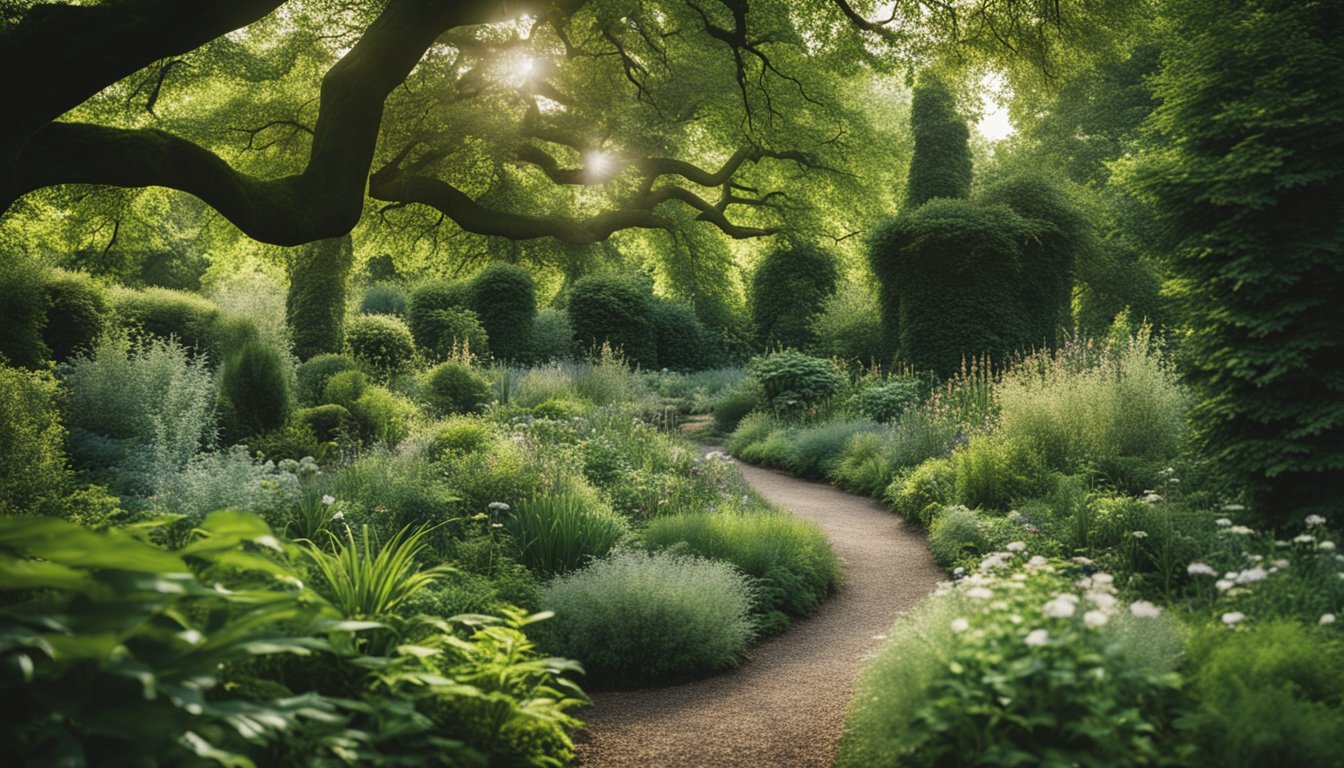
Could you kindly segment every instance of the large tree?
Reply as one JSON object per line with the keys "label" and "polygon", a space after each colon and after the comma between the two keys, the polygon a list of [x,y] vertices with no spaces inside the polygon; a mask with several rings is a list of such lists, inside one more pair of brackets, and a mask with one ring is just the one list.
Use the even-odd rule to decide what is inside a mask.
{"label": "large tree", "polygon": [[24,200],[61,208],[69,199],[32,197],[76,185],[174,189],[194,195],[256,241],[288,246],[343,235],[363,219],[396,223],[439,238],[444,222],[478,235],[591,244],[629,228],[677,230],[684,213],[732,238],[761,237],[804,222],[839,238],[856,228],[864,210],[822,201],[862,199],[871,175],[857,173],[880,135],[862,107],[872,95],[863,74],[926,60],[932,54],[963,57],[1006,52],[1034,73],[1057,73],[1067,47],[1084,43],[1135,4],[1068,2],[898,2],[889,17],[876,18],[875,2],[756,0],[470,0],[462,3],[437,0],[115,0],[77,5],[20,1],[7,4],[0,32],[0,71],[7,72],[6,118],[0,126],[0,211]]}

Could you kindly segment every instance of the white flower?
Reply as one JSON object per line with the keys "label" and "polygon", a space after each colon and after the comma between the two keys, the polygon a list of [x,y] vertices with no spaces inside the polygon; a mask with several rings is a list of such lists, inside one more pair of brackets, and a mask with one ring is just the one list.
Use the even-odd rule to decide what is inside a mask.
{"label": "white flower", "polygon": [[510,510],[510,506],[503,502],[495,501],[497,502],[492,502],[487,505],[491,511],[500,512],[505,512]]}
{"label": "white flower", "polygon": [[1131,603],[1130,607],[1130,611],[1133,616],[1140,618],[1154,618],[1160,615],[1162,609],[1148,601],[1141,600]]}
{"label": "white flower", "polygon": [[1086,626],[1094,628],[1098,628],[1106,625],[1109,619],[1106,613],[1098,610],[1085,612],[1083,619]]}
{"label": "white flower", "polygon": [[1313,514],[1306,517],[1305,522],[1306,526],[1321,526],[1325,524],[1327,520],[1322,516]]}
{"label": "white flower", "polygon": [[1037,555],[1030,558],[1026,565],[1028,568],[1037,569],[1049,567],[1048,560],[1043,556]]}
{"label": "white flower", "polygon": [[953,576],[958,577],[965,575],[965,567],[958,566],[953,571]]}
{"label": "white flower", "polygon": [[1150,504],[1154,504],[1162,501],[1163,497],[1155,492],[1150,492],[1142,497],[1143,501]]}
{"label": "white flower", "polygon": [[1026,547],[1025,542],[1019,541],[1014,541],[1007,544],[1005,548],[1007,551],[1016,553],[1025,551]]}
{"label": "white flower", "polygon": [[502,528],[504,524],[500,523],[492,523],[491,526],[493,528]]}
{"label": "white flower", "polygon": [[1046,603],[1042,608],[1046,615],[1052,618],[1069,618],[1073,616],[1075,612],[1075,607],[1074,603],[1056,598],[1056,599]]}
{"label": "white flower", "polygon": [[[1224,517],[1214,520],[1215,524],[1222,527],[1227,527],[1233,524],[1231,519]],[[1224,507],[1225,511],[1228,507]]]}
{"label": "white flower", "polygon": [[1283,559],[1277,559],[1272,562],[1273,567],[1280,570],[1289,568],[1291,565],[1290,561]]}
{"label": "white flower", "polygon": [[1315,536],[1308,534],[1302,534],[1294,537],[1293,542],[1296,543],[1310,543],[1315,542]]}
{"label": "white flower", "polygon": [[1319,625],[1328,625],[1336,622],[1336,615],[1332,613],[1324,613],[1320,618],[1318,622]]}
{"label": "white flower", "polygon": [[1089,601],[1104,611],[1109,611],[1116,605],[1117,600],[1113,595],[1103,592],[1089,592],[1087,596]]}
{"label": "white flower", "polygon": [[1234,581],[1227,579],[1219,579],[1214,586],[1220,591],[1226,591],[1230,589],[1235,585]]}
{"label": "white flower", "polygon": [[1134,530],[1131,535],[1136,538],[1140,539],[1148,537],[1148,532],[1141,530]]}
{"label": "white flower", "polygon": [[1110,574],[1102,572],[1097,572],[1091,577],[1094,584],[1104,586],[1111,585],[1114,581],[1114,577]]}
{"label": "white flower", "polygon": [[1196,562],[1188,565],[1187,570],[1188,574],[1192,575],[1217,576],[1216,571],[1210,566],[1201,562]]}
{"label": "white flower", "polygon": [[335,503],[336,499],[330,495],[325,495],[321,497],[321,502],[323,505],[330,506]]}
{"label": "white flower", "polygon": [[1255,567],[1241,572],[1235,577],[1235,583],[1244,585],[1261,581],[1267,578],[1267,573],[1264,568]]}
{"label": "white flower", "polygon": [[1017,510],[1010,510],[1006,518],[1010,521],[1016,522],[1023,519],[1023,515]]}
{"label": "white flower", "polygon": [[1037,647],[1045,645],[1049,639],[1049,635],[1046,629],[1035,629],[1029,633],[1024,639],[1025,645],[1033,647]]}
{"label": "white flower", "polygon": [[1247,526],[1233,526],[1225,529],[1225,532],[1230,534],[1247,536],[1251,535],[1255,532]]}
{"label": "white flower", "polygon": [[966,590],[966,596],[975,599],[988,599],[993,596],[992,590],[982,586],[977,586]]}
{"label": "white flower", "polygon": [[1082,565],[1091,565],[1094,563],[1091,559],[1084,556],[1076,556],[1071,558],[1072,562]]}
{"label": "white flower", "polygon": [[1246,617],[1242,612],[1226,612],[1221,616],[1221,621],[1228,626],[1232,626],[1242,621]]}
{"label": "white flower", "polygon": [[1009,616],[1010,622],[1016,625],[1020,625],[1024,619],[1020,614],[1014,613]]}
{"label": "white flower", "polygon": [[1243,504],[1227,504],[1222,507],[1222,511],[1231,512],[1237,512],[1244,511],[1246,508]]}
{"label": "white flower", "polygon": [[337,511],[331,516],[332,521],[338,521],[344,519],[345,515],[344,511]]}
{"label": "white flower", "polygon": [[1331,541],[1323,541],[1318,544],[1318,549],[1329,552],[1330,551],[1335,551],[1336,547],[1335,542]]}
{"label": "white flower", "polygon": [[1002,567],[1007,564],[1007,554],[1002,552],[995,552],[984,557],[979,565],[980,570],[990,570]]}
{"label": "white flower", "polygon": [[969,621],[965,618],[959,618],[954,619],[951,623],[951,627],[953,631],[958,633],[963,632],[969,629]]}

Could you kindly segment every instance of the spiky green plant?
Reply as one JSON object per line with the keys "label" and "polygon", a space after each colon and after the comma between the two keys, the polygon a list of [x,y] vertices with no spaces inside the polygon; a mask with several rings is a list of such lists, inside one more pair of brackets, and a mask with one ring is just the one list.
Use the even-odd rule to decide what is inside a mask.
{"label": "spiky green plant", "polygon": [[416,558],[428,545],[428,535],[435,527],[421,527],[412,531],[410,526],[401,529],[385,543],[378,543],[366,526],[362,526],[360,542],[356,542],[353,532],[347,527],[345,541],[341,542],[337,536],[331,535],[335,552],[327,552],[309,540],[306,554],[322,575],[326,584],[325,595],[349,618],[375,619],[389,616],[415,592],[431,584],[452,569],[444,564],[422,569]]}

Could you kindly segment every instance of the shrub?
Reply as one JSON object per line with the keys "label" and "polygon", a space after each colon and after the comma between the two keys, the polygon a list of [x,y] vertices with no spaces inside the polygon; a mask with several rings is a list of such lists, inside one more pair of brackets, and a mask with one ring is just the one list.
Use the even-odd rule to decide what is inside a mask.
{"label": "shrub", "polygon": [[272,462],[259,461],[253,458],[245,446],[234,446],[228,450],[202,453],[193,457],[181,471],[160,478],[156,485],[156,494],[152,502],[155,509],[167,513],[185,515],[185,527],[190,528],[199,525],[210,512],[223,509],[237,509],[257,514],[265,519],[276,520],[281,512],[297,502],[300,496],[300,483],[294,471],[283,471]]}
{"label": "shrub", "polygon": [[574,386],[572,373],[577,366],[551,364],[527,369],[515,382],[510,397],[510,402],[525,408],[529,408],[550,400],[575,399],[578,393]]}
{"label": "shrub", "polygon": [[681,545],[697,556],[729,562],[756,580],[758,600],[753,607],[759,616],[761,630],[770,632],[782,629],[787,622],[786,616],[809,615],[840,582],[840,565],[824,534],[816,524],[776,511],[719,513],[691,512],[657,518],[651,521],[642,536],[649,548],[662,549]]}
{"label": "shrub", "polygon": [[728,434],[733,432],[747,415],[756,409],[761,400],[761,392],[756,385],[744,384],[733,389],[721,393],[713,402],[712,412],[715,431],[721,434]]}
{"label": "shrub", "polygon": [[340,442],[353,436],[357,428],[353,415],[348,409],[340,405],[329,403],[299,410],[295,414],[296,422],[310,427],[316,439],[325,442]]}
{"label": "shrub", "polygon": [[720,359],[717,337],[703,325],[690,305],[659,299],[653,303],[652,318],[657,349],[656,356],[658,367],[678,371],[692,371],[710,368],[718,364]]}
{"label": "shrub", "polygon": [[405,397],[378,386],[372,386],[365,389],[359,397],[348,407],[355,419],[362,440],[367,443],[380,442],[389,446],[394,446],[410,435],[419,412],[414,403]]}
{"label": "shrub", "polygon": [[6,256],[0,263],[0,327],[5,328],[0,337],[0,362],[8,361],[12,365],[34,368],[40,367],[50,353],[43,340],[43,331],[47,316],[47,304],[43,286],[44,280],[42,268],[34,261]]}
{"label": "shrub", "polygon": [[542,362],[567,359],[573,356],[575,334],[566,312],[561,309],[541,309],[535,316],[529,358],[535,362]]}
{"label": "shrub", "polygon": [[908,409],[919,404],[921,397],[921,388],[919,382],[913,379],[894,379],[882,384],[871,386],[861,391],[856,398],[855,404],[859,412],[864,416],[880,423],[887,424],[893,423]]}
{"label": "shrub", "polygon": [[967,555],[979,555],[987,552],[989,543],[984,534],[982,521],[978,513],[962,505],[953,505],[942,510],[934,516],[929,527],[929,548],[936,561],[945,568],[951,568]]}
{"label": "shrub", "polygon": [[603,557],[624,538],[629,535],[629,526],[626,520],[590,494],[566,493],[535,497],[515,506],[504,520],[505,527],[512,536],[519,560],[538,576],[550,576],[575,569],[590,559]]}
{"label": "shrub", "polygon": [[896,477],[885,491],[884,498],[894,510],[910,521],[927,526],[942,509],[956,497],[957,474],[952,461],[945,459],[929,459],[911,470]]}
{"label": "shrub", "polygon": [[227,325],[245,324],[251,327],[258,338],[280,354],[285,363],[287,377],[293,377],[289,370],[294,364],[292,357],[293,341],[286,314],[286,289],[275,279],[259,272],[240,272],[212,285],[209,295],[218,307],[224,319],[225,330],[222,334],[228,342]]}
{"label": "shrub", "polygon": [[485,450],[469,453],[450,452],[437,457],[443,472],[450,482],[453,491],[461,500],[461,508],[470,515],[488,511],[491,504],[502,503],[513,509],[528,499],[568,489],[573,479],[572,474],[559,469],[552,462],[514,441],[494,441]]}
{"label": "shrub", "polygon": [[332,494],[337,501],[347,504],[354,524],[370,523],[378,536],[385,538],[406,527],[434,526],[457,518],[457,498],[436,465],[426,460],[391,453],[385,450],[374,450],[365,453],[336,475]]}
{"label": "shrub", "polygon": [[450,361],[441,364],[430,370],[425,376],[425,397],[432,410],[441,415],[476,412],[490,402],[491,393],[489,384],[469,366],[459,362]]}
{"label": "shrub", "polygon": [[367,526],[362,526],[360,541],[356,542],[353,532],[347,527],[345,541],[333,536],[334,551],[329,553],[311,541],[303,550],[322,577],[325,587],[321,589],[347,619],[387,619],[395,616],[396,609],[416,592],[430,585],[446,571],[445,565],[422,569],[416,561],[427,546],[428,528],[402,528],[385,542],[376,543]]}
{"label": "shrub", "polygon": [[834,358],[866,364],[891,362],[884,348],[882,317],[875,292],[868,286],[850,282],[844,284],[823,302],[820,309],[812,319],[810,331],[814,341],[808,350],[821,357]]}
{"label": "shrub", "polygon": [[1051,479],[1039,455],[1026,446],[1004,440],[996,436],[974,436],[964,447],[953,454],[951,460],[955,469],[956,499],[967,506],[1007,510],[1014,500],[1036,496],[1049,488]]}
{"label": "shrub", "polygon": [[890,431],[880,432],[870,431],[856,433],[846,442],[841,454],[828,472],[828,478],[845,490],[867,496],[880,496],[891,482],[896,471],[888,456],[887,443],[890,438]]}
{"label": "shrub", "polygon": [[279,428],[287,421],[291,407],[289,385],[286,368],[279,352],[255,337],[246,341],[226,357],[219,375],[219,404],[224,434],[228,440],[236,442],[248,436],[261,434]]}
{"label": "shrub", "polygon": [[1188,721],[1197,750],[1197,763],[1235,768],[1276,764],[1308,767],[1340,765],[1339,745],[1344,739],[1344,714],[1340,707],[1340,692],[1344,690],[1344,645],[1333,632],[1316,631],[1289,622],[1273,622],[1248,628],[1246,632],[1228,632],[1221,627],[1204,630],[1192,644],[1192,660],[1198,704]]}
{"label": "shrub", "polygon": [[400,285],[389,283],[373,283],[366,288],[361,298],[359,309],[360,314],[379,315],[391,315],[403,317],[407,314],[408,300],[406,293]]}
{"label": "shrub", "polygon": [[128,331],[133,338],[142,339],[149,337],[165,340],[171,338],[193,353],[218,353],[219,310],[213,303],[199,295],[161,288],[151,288],[141,291],[124,289],[114,290],[111,295],[115,316],[120,326]]}
{"label": "shrub", "polygon": [[415,348],[412,336],[405,323],[395,317],[384,315],[367,315],[354,318],[346,331],[346,344],[349,354],[376,377],[384,380],[409,368],[413,360]]}
{"label": "shrub", "polygon": [[910,118],[914,149],[907,179],[904,208],[911,210],[935,198],[967,198],[970,194],[972,179],[972,163],[967,122],[957,111],[953,95],[941,79],[929,72],[923,72],[913,92]]}
{"label": "shrub", "polygon": [[353,249],[350,236],[314,241],[298,249],[289,268],[290,286],[286,303],[287,317],[293,336],[294,354],[302,360],[324,353],[340,353],[344,344],[344,330],[346,282],[353,263]]}
{"label": "shrub", "polygon": [[363,373],[357,370],[342,370],[332,374],[327,378],[322,390],[322,395],[318,402],[325,404],[336,404],[351,409],[369,386]]}
{"label": "shrub", "polygon": [[431,346],[423,351],[432,359],[443,360],[459,355],[464,351],[483,354],[490,351],[490,339],[475,312],[466,308],[455,308],[452,307],[430,313],[430,319],[421,322],[431,326],[424,334],[429,336]]}
{"label": "shrub", "polygon": [[833,421],[820,425],[801,429],[791,435],[792,451],[792,463],[788,468],[793,472],[801,475],[820,478],[829,475],[838,465],[850,440],[858,434],[875,432],[879,426],[869,421]]}
{"label": "shrub", "polygon": [[751,292],[752,319],[758,346],[764,349],[781,348],[806,349],[815,341],[811,325],[826,299],[835,293],[838,276],[837,261],[832,254],[810,245],[795,244],[768,252],[752,277]]}
{"label": "shrub", "polygon": [[536,312],[535,284],[527,270],[520,266],[498,262],[490,265],[471,281],[468,296],[468,304],[478,317],[489,339],[490,351],[496,358],[504,360],[518,360],[527,358],[533,331],[533,323]]}
{"label": "shrub", "polygon": [[322,354],[313,357],[298,366],[296,372],[299,401],[313,406],[323,402],[325,388],[329,379],[338,373],[357,369],[355,361],[345,356],[333,354]]}
{"label": "shrub", "polygon": [[742,418],[739,422],[737,427],[729,437],[727,443],[728,450],[734,455],[738,455],[747,447],[765,440],[778,427],[773,419],[766,413],[753,412]]}
{"label": "shrub", "polygon": [[454,416],[437,425],[426,448],[426,455],[432,459],[440,459],[446,454],[466,454],[484,451],[496,442],[497,438],[494,430],[489,422],[477,417],[465,416]]}
{"label": "shrub", "polygon": [[653,369],[657,365],[652,292],[647,284],[624,277],[595,275],[579,279],[572,289],[567,310],[577,343],[584,350],[596,349],[607,342],[633,364]]}
{"label": "shrub", "polygon": [[418,347],[430,350],[436,350],[443,346],[444,334],[442,329],[443,319],[438,313],[450,310],[469,310],[468,303],[469,286],[466,282],[428,281],[414,285],[409,295],[406,319]]}
{"label": "shrub", "polygon": [[110,310],[106,291],[90,277],[81,273],[52,270],[46,277],[43,288],[47,308],[45,325],[42,331],[42,339],[54,360],[63,361],[78,353],[87,351],[104,331]]}
{"label": "shrub", "polygon": [[65,435],[56,405],[58,390],[56,382],[49,373],[31,372],[0,365],[0,468],[0,516],[48,513],[63,494],[69,478],[63,446]]}
{"label": "shrub", "polygon": [[538,643],[550,653],[572,654],[582,662],[592,681],[629,685],[646,684],[724,669],[738,664],[753,633],[751,616],[751,589],[748,580],[731,565],[682,556],[625,552],[549,582],[542,588],[541,605],[557,615],[551,623],[537,626]]}
{"label": "shrub", "polygon": [[748,366],[748,375],[761,385],[765,402],[780,416],[799,416],[815,410],[836,395],[844,384],[843,379],[829,362],[794,351],[784,351],[753,359]]}

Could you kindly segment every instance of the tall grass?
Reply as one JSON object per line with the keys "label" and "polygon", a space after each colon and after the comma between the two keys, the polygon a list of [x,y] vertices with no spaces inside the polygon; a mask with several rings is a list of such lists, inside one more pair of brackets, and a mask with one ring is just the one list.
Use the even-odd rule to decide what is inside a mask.
{"label": "tall grass", "polygon": [[538,576],[549,576],[575,569],[590,559],[603,557],[630,533],[626,520],[592,496],[569,491],[558,494],[534,497],[511,510],[503,525],[513,538],[519,560]]}
{"label": "tall grass", "polygon": [[347,618],[376,619],[392,616],[399,606],[419,590],[430,585],[450,569],[443,565],[422,569],[417,562],[417,556],[428,547],[427,535],[432,529],[426,526],[417,529],[403,528],[384,543],[377,543],[367,526],[363,526],[360,541],[356,542],[353,532],[347,527],[345,540],[332,536],[333,552],[325,551],[310,541],[304,551],[323,578],[326,585],[325,594]]}

